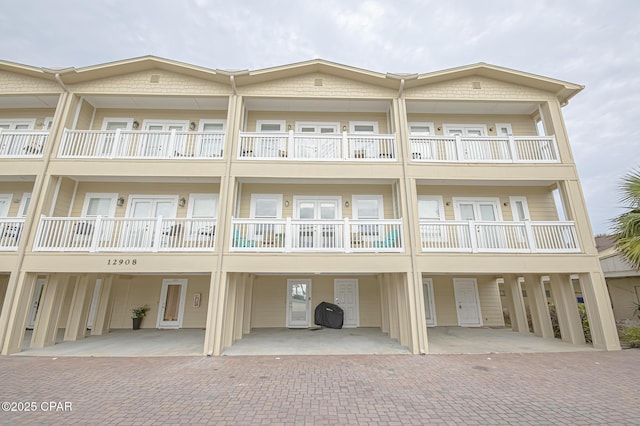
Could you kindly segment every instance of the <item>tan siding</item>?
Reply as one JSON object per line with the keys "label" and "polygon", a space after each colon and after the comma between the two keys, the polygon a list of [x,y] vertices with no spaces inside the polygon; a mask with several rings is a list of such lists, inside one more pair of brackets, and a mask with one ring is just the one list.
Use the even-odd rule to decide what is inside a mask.
{"label": "tan siding", "polygon": [[[554,94],[524,86],[517,85],[488,78],[479,76],[472,76],[443,82],[406,89],[405,94],[406,98],[461,99],[487,99],[510,100],[528,100],[533,99],[556,100]],[[481,89],[473,89],[473,82],[481,82]]]}
{"label": "tan siding", "polygon": [[[230,83],[227,85],[158,69],[150,70],[100,79],[83,83],[69,85],[70,90],[77,92],[96,93],[130,94],[134,93],[145,94],[173,94],[184,95],[191,94],[214,95],[231,95]],[[159,75],[159,83],[150,83],[152,75]]]}
{"label": "tan siding", "polygon": [[255,280],[253,286],[253,297],[251,321],[251,328],[258,328],[281,327],[286,327],[286,302],[287,298],[286,291],[286,278],[279,276],[258,276]]}
{"label": "tan siding", "polygon": [[504,319],[502,311],[502,304],[500,298],[498,286],[495,280],[488,277],[478,277],[477,281],[483,324],[485,326],[504,326]]}
{"label": "tan siding", "polygon": [[[78,129],[89,129],[92,121],[94,108],[89,102],[83,101],[80,107],[80,111],[79,111],[77,120],[75,128]],[[73,109],[73,114],[75,114],[77,109]],[[73,120],[69,125],[73,125]]]}
{"label": "tan siding", "polygon": [[359,305],[360,327],[381,327],[381,321],[380,290],[377,277],[373,276],[363,276],[358,278],[359,292]]}
{"label": "tan siding", "polygon": [[[182,328],[205,328],[206,324],[208,301],[209,296],[210,278],[209,276],[189,276],[188,279],[187,290],[184,309],[183,324]],[[194,297],[197,292],[201,294],[199,307],[194,307],[193,305]],[[180,279],[184,277],[176,277]]]}
{"label": "tan siding", "polygon": [[107,109],[101,108],[96,111],[93,126],[93,130],[99,130],[103,128],[104,118],[129,118],[137,120],[140,125],[140,130],[142,130],[144,120],[179,120],[196,123],[196,131],[199,127],[199,121],[202,119],[209,119],[226,120],[227,111],[201,110],[154,110],[132,109]]}
{"label": "tan siding", "polygon": [[67,321],[70,315],[71,306],[73,299],[73,294],[74,294],[77,281],[77,277],[71,277],[65,293],[58,323],[58,328],[66,328]]}
{"label": "tan siding", "polygon": [[125,217],[127,212],[127,204],[132,194],[139,195],[156,195],[184,197],[186,200],[185,208],[177,207],[176,217],[182,218],[187,216],[188,211],[189,193],[219,193],[219,184],[186,184],[164,183],[122,183],[100,182],[81,182],[79,184],[71,216],[78,217],[82,215],[82,211],[87,193],[116,193],[125,199],[125,205],[121,207],[116,207],[115,217]]}
{"label": "tan siding", "polygon": [[270,111],[252,111],[247,114],[246,132],[255,132],[257,128],[256,123],[257,120],[286,120],[285,130],[289,124],[294,131],[296,128],[296,122],[312,122],[339,123],[339,127],[338,131],[341,132],[344,125],[348,131],[350,121],[360,121],[377,122],[379,127],[378,131],[383,134],[388,133],[387,116],[385,113],[341,113],[319,112],[294,112],[284,111],[280,112]]}
{"label": "tan siding", "polygon": [[75,186],[75,181],[67,178],[63,178],[60,187],[58,194],[57,200],[55,200],[55,206],[53,216],[60,217],[67,217],[72,200]]}
{"label": "tan siding", "polygon": [[2,309],[4,304],[4,300],[6,293],[8,287],[9,275],[0,275],[0,314],[2,313]]}
{"label": "tan siding", "polygon": [[[418,195],[442,195],[445,203],[444,207],[446,220],[455,220],[453,198],[458,197],[495,198],[499,198],[502,216],[504,221],[513,221],[513,216],[510,204],[509,196],[526,196],[527,202],[532,221],[557,221],[558,217],[552,193],[548,188],[542,187],[515,187],[511,186],[507,187],[449,186],[431,186],[421,185],[417,187]],[[445,204],[449,202],[449,207]],[[507,203],[506,207],[503,203]]]}
{"label": "tan siding", "polygon": [[42,130],[45,118],[52,118],[55,113],[55,109],[43,109],[39,108],[27,109],[20,109],[15,108],[11,109],[0,109],[0,120],[9,119],[35,119],[36,121],[33,130]]}
{"label": "tan siding", "polygon": [[[389,89],[344,78],[324,73],[311,73],[303,75],[238,87],[238,94],[248,96],[256,95],[279,96],[316,97],[332,97],[373,98],[377,97],[386,98],[397,96],[397,90]],[[322,79],[322,86],[315,85],[317,79]]]}
{"label": "tan siding", "polygon": [[530,116],[516,115],[480,115],[450,114],[412,114],[408,114],[407,122],[430,122],[434,124],[434,130],[436,135],[444,135],[444,125],[451,124],[477,124],[486,126],[488,135],[496,135],[496,123],[506,123],[511,124],[514,136],[533,136],[537,135],[537,129],[534,121]]}
{"label": "tan siding", "polygon": [[438,326],[457,326],[458,322],[455,304],[455,296],[453,286],[453,282],[451,277],[433,277],[433,285],[436,317]]}
{"label": "tan siding", "polygon": [[0,90],[4,93],[61,93],[61,87],[55,82],[46,80],[4,71],[0,71]]}
{"label": "tan siding", "polygon": [[[352,204],[352,195],[383,195],[384,213],[384,218],[393,218],[392,188],[388,185],[292,185],[252,184],[244,184],[242,187],[242,196],[240,206],[240,214],[237,216],[246,218],[250,217],[251,194],[283,194],[283,201],[288,200],[290,204],[288,208],[283,205],[283,218],[290,217],[294,217],[293,211],[294,207],[293,200],[295,196],[342,196],[342,213],[343,217],[352,217],[353,213]],[[349,200],[350,206],[345,208],[345,201]]]}

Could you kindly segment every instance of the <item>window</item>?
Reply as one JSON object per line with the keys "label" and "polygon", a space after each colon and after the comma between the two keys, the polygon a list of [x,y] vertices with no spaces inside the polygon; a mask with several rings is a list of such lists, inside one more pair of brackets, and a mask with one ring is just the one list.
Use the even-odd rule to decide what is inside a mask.
{"label": "window", "polygon": [[113,217],[115,213],[116,200],[118,194],[114,193],[87,193],[85,197],[82,216],[85,217],[94,217],[99,215],[102,216]]}
{"label": "window", "polygon": [[189,238],[200,240],[214,238],[216,227],[216,221],[218,209],[218,194],[193,193],[189,195],[189,201],[187,217],[195,220],[187,223],[186,234]]}
{"label": "window", "polygon": [[444,124],[444,131],[445,135],[455,135],[475,137],[486,136],[487,132],[485,125],[469,124]]}
{"label": "window", "polygon": [[[243,156],[247,156],[254,155],[260,158],[278,158],[281,152],[286,152],[286,143],[287,137],[283,135],[275,135],[269,137],[263,136],[255,139],[255,144],[252,151],[247,147],[243,148],[245,152],[240,153]],[[285,128],[285,120],[256,120],[256,127],[258,133],[283,133]]]}
{"label": "window", "polygon": [[496,130],[497,136],[504,137],[509,136],[513,136],[513,133],[511,124],[507,123],[496,123],[495,126],[496,126]]}
{"label": "window", "polygon": [[12,194],[0,194],[0,217],[7,217],[11,200],[12,200]]}
{"label": "window", "polygon": [[[103,122],[102,129],[104,131],[110,131],[101,136],[96,145],[94,156],[108,156],[114,154],[126,155],[129,154],[129,145],[130,139],[129,135],[121,135],[119,141],[115,141],[115,131],[119,129],[122,130],[132,130],[133,120],[132,118],[105,118]],[[118,146],[113,146],[115,142]]]}
{"label": "window", "polygon": [[429,136],[434,134],[434,128],[433,123],[423,122],[409,122],[409,132],[411,136]]}
{"label": "window", "polygon": [[[282,218],[282,194],[252,194],[251,199],[250,217],[257,219],[264,219],[266,223],[255,224],[249,232],[249,237],[256,240],[263,240],[263,234],[268,233],[272,234],[276,231],[274,220]],[[269,221],[270,218],[274,221]]]}
{"label": "window", "polygon": [[353,121],[349,123],[350,128],[350,132],[354,133],[369,134],[378,134],[378,122],[369,122]]}
{"label": "window", "polygon": [[513,221],[521,222],[530,220],[530,217],[526,197],[522,196],[513,196],[509,198],[513,217]]}
{"label": "window", "polygon": [[20,217],[26,217],[27,211],[30,204],[31,198],[31,193],[23,193],[23,195],[20,204],[18,215]]}
{"label": "window", "polygon": [[[353,195],[352,198],[353,210],[352,215],[354,220],[379,220],[384,218],[383,205],[383,195]],[[367,236],[378,236],[379,232],[377,224],[364,224],[357,226],[356,230],[363,238]]]}
{"label": "window", "polygon": [[[443,196],[436,196],[422,195],[418,197],[418,206],[419,220],[427,222],[440,221],[445,221],[443,202]],[[444,241],[446,238],[446,233],[441,225],[430,223],[421,223],[420,226],[421,239],[424,241]]]}
{"label": "window", "polygon": [[209,133],[204,135],[200,135],[197,140],[197,145],[195,148],[195,155],[199,157],[205,157],[210,158],[212,157],[223,158],[224,136],[226,122],[223,120],[200,120],[199,127],[199,132]]}

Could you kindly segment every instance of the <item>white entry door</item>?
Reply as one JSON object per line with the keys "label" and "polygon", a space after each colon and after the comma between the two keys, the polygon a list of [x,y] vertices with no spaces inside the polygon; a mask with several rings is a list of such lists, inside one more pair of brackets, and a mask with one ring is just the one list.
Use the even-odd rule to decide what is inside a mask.
{"label": "white entry door", "polygon": [[[469,220],[485,222],[493,222],[501,220],[500,213],[499,200],[495,199],[477,200],[472,200],[454,199],[456,220]],[[499,226],[477,225],[475,229],[478,246],[480,248],[490,248],[497,249],[502,247],[506,244],[504,232]]]}
{"label": "white entry door", "polygon": [[348,328],[354,328],[359,326],[359,304],[358,279],[334,279],[334,292],[335,304],[344,310],[344,318],[343,327]]}
{"label": "white entry door", "polygon": [[287,315],[286,326],[289,328],[306,328],[310,326],[311,310],[311,279],[289,279],[287,282]]}
{"label": "white entry door", "polygon": [[425,315],[426,325],[431,327],[436,326],[436,322],[435,305],[433,287],[433,280],[430,278],[423,278],[423,295],[424,299]]}
{"label": "white entry door", "polygon": [[185,141],[183,135],[177,135],[172,141],[171,136],[171,131],[185,132],[189,124],[188,121],[183,122],[145,122],[144,129],[151,132],[144,137],[141,146],[141,151],[139,154],[143,157],[165,157],[168,155],[183,155]]}
{"label": "white entry door", "polygon": [[[321,224],[303,223],[299,227],[299,232],[294,237],[296,240],[296,247],[303,248],[334,248],[341,247],[342,239],[339,227],[340,225],[336,223],[325,223]],[[340,197],[316,199],[305,197],[303,198],[295,198],[295,219],[314,221],[333,221],[339,218],[341,214],[340,208],[341,202]]]}
{"label": "white entry door", "polygon": [[482,326],[482,318],[476,279],[472,278],[454,278],[454,289],[457,315],[458,319],[458,324],[461,326]]}
{"label": "white entry door", "polygon": [[41,278],[36,280],[36,285],[31,302],[30,307],[26,328],[29,329],[33,329],[35,325],[35,322],[44,287],[45,282],[46,284],[46,279]]}
{"label": "white entry door", "polygon": [[155,229],[156,221],[151,219],[161,216],[164,218],[171,218],[175,217],[176,211],[177,197],[173,196],[169,197],[141,197],[131,196],[128,211],[128,217],[141,219],[130,222],[123,236],[125,247],[138,248],[145,248],[152,247],[154,243]]}
{"label": "white entry door", "polygon": [[188,279],[164,279],[163,283],[158,311],[157,328],[181,328],[182,326]]}

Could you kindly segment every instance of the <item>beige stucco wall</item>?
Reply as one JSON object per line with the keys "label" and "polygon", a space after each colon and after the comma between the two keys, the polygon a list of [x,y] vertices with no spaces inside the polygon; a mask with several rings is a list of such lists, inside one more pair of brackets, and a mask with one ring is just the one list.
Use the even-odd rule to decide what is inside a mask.
{"label": "beige stucco wall", "polygon": [[[251,324],[252,328],[286,327],[287,280],[295,278],[311,279],[311,321],[313,325],[313,316],[316,306],[322,302],[334,302],[334,279],[339,278],[355,278],[351,276],[258,276],[254,282]],[[377,278],[372,275],[354,277],[358,279],[360,327],[380,327],[380,293]]]}
{"label": "beige stucco wall", "polygon": [[[292,184],[260,184],[248,183],[242,185],[242,191],[240,203],[240,210],[237,217],[250,217],[251,194],[283,194],[282,218],[294,217],[294,197],[299,196],[337,196],[342,197],[342,217],[352,217],[353,211],[353,195],[383,195],[384,218],[392,218],[394,217],[391,185],[349,185],[327,184],[312,184],[306,185],[300,184],[296,185]],[[289,201],[289,207],[284,206],[284,200]],[[344,206],[346,201],[349,201],[349,207]]]}
{"label": "beige stucco wall", "polygon": [[638,303],[640,303],[640,277],[627,277],[625,278],[607,278],[606,280],[613,308],[614,317],[617,321],[627,319],[632,319],[636,320],[640,319],[640,313],[635,312]]}
{"label": "beige stucco wall", "polygon": [[378,132],[382,134],[389,133],[387,114],[383,113],[365,113],[323,112],[308,112],[286,111],[250,111],[247,115],[247,119],[245,125],[245,130],[249,132],[256,132],[256,120],[286,120],[284,131],[289,124],[294,131],[296,128],[296,122],[331,123],[339,123],[338,133],[342,131],[344,125],[349,132],[350,126],[350,122],[355,121],[378,122]]}
{"label": "beige stucco wall", "polygon": [[[210,278],[205,275],[190,276],[159,275],[155,276],[117,276],[114,280],[112,287],[112,293],[114,300],[110,329],[128,329],[132,327],[131,316],[131,308],[147,305],[150,309],[142,322],[142,328],[156,328],[163,279],[173,278],[182,279],[188,279],[182,328],[204,328],[206,323]],[[201,293],[200,307],[194,307],[193,302],[195,293]]]}
{"label": "beige stucco wall", "polygon": [[502,115],[462,114],[423,114],[411,113],[407,115],[407,123],[418,122],[429,122],[434,124],[434,131],[436,135],[444,135],[444,125],[451,124],[476,124],[486,126],[488,136],[496,135],[496,123],[506,124],[511,124],[512,130],[514,136],[533,136],[537,135],[537,130],[535,122],[530,116],[520,115]]}
{"label": "beige stucco wall", "polygon": [[[460,197],[483,198],[499,198],[502,218],[505,222],[513,220],[509,196],[525,196],[529,210],[530,216],[532,221],[558,221],[558,216],[551,190],[545,187],[533,187],[529,186],[523,187],[508,186],[508,187],[495,186],[491,187],[471,186],[434,186],[421,185],[417,186],[417,195],[434,195],[443,196],[444,202],[445,220],[455,220],[454,205],[452,198]],[[449,207],[445,204],[450,201]],[[506,207],[503,203],[507,203]]]}
{"label": "beige stucco wall", "polygon": [[493,278],[484,276],[440,276],[432,277],[425,275],[426,278],[433,278],[433,284],[436,319],[438,326],[457,326],[458,322],[453,282],[453,278],[476,278],[482,318],[484,326],[504,326],[504,321],[502,311],[502,305],[498,286]]}

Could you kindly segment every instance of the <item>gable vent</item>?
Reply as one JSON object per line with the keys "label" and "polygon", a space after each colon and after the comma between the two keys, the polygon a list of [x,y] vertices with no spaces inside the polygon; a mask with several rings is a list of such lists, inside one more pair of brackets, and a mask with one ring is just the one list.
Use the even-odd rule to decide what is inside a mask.
{"label": "gable vent", "polygon": [[323,79],[321,78],[316,78],[314,81],[314,86],[323,86]]}
{"label": "gable vent", "polygon": [[154,74],[150,76],[150,83],[159,83],[160,81],[160,75],[156,74]]}
{"label": "gable vent", "polygon": [[475,81],[473,82],[472,83],[472,88],[475,89],[481,89],[481,83],[479,81]]}

